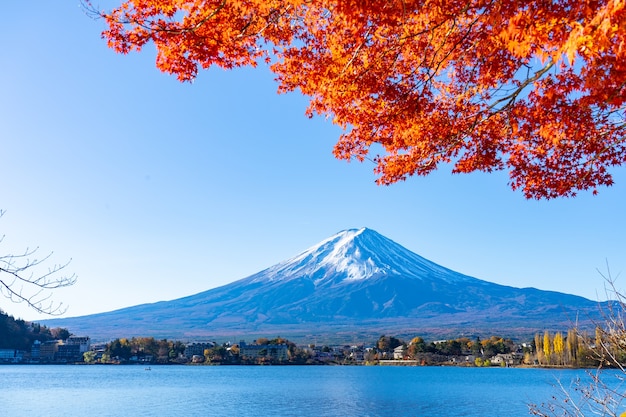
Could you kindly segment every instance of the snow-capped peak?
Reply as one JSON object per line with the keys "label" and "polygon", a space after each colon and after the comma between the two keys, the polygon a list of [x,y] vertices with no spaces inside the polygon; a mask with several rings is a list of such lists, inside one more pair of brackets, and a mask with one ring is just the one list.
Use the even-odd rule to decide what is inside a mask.
{"label": "snow-capped peak", "polygon": [[324,277],[318,277],[320,270],[332,269],[335,273],[341,273],[348,280],[354,280],[365,279],[380,271],[371,258],[366,258],[361,250],[355,243],[355,238],[368,229],[363,228],[359,229],[351,229],[340,232],[328,238],[313,246],[296,256],[271,267],[264,272],[265,278],[272,280],[280,280],[297,278],[303,276],[316,277],[317,284]]}
{"label": "snow-capped peak", "polygon": [[440,266],[425,259],[387,238],[368,228],[344,230],[324,240],[292,258],[275,265],[253,276],[254,281],[286,281],[305,277],[313,280],[316,285],[320,285],[330,280],[335,283],[365,280],[386,275],[399,275],[421,279],[430,278],[436,278],[452,281],[469,278]]}

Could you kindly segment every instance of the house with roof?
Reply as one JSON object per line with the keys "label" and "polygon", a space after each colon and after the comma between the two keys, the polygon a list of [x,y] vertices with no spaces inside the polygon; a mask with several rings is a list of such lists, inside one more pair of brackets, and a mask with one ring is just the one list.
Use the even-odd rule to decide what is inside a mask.
{"label": "house with roof", "polygon": [[394,347],[393,355],[393,359],[397,360],[404,359],[406,352],[407,349],[405,345],[401,345],[395,348]]}
{"label": "house with roof", "polygon": [[491,364],[495,366],[513,366],[521,364],[524,355],[517,353],[508,353],[504,354],[500,353],[493,356],[490,360]]}

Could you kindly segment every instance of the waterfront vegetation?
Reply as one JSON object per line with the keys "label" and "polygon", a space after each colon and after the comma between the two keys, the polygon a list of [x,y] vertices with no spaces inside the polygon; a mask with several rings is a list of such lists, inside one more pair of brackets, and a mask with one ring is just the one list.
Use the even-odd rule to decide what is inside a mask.
{"label": "waterfront vegetation", "polygon": [[[418,335],[408,341],[392,336],[383,335],[377,339],[354,344],[332,345],[297,344],[284,338],[259,338],[248,344],[244,341],[218,343],[214,341],[184,341],[163,339],[159,340],[149,337],[117,338],[107,343],[90,344],[87,337],[71,337],[70,330],[61,328],[50,329],[44,326],[15,319],[0,311],[0,354],[0,362],[19,363],[156,364],[232,365],[277,364],[344,364],[450,365],[459,366],[521,366],[585,368],[599,366],[603,360],[594,347],[602,345],[603,333],[599,328],[593,336],[570,329],[564,332],[548,332],[538,333],[528,341],[514,341],[510,338],[500,336],[478,337],[462,337],[454,339],[428,341]],[[624,363],[626,359],[626,350],[617,347],[612,351],[617,363]]]}
{"label": "waterfront vegetation", "polygon": [[0,349],[5,349],[30,350],[33,343],[36,340],[43,342],[54,340],[64,340],[71,335],[68,330],[63,328],[57,328],[51,329],[37,323],[30,323],[20,319],[16,319],[0,310]]}

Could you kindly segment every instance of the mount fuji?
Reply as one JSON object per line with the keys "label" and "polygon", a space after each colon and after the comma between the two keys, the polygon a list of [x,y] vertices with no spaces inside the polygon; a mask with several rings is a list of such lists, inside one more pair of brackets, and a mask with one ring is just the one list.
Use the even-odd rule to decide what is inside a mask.
{"label": "mount fuji", "polygon": [[531,288],[517,288],[495,284],[458,273],[425,259],[371,229],[363,228],[341,231],[295,256],[248,277],[223,286],[179,299],[135,306],[110,312],[71,318],[46,320],[41,323],[51,327],[67,327],[72,333],[89,335],[95,340],[106,340],[117,337],[148,336],[191,340],[211,338],[215,339],[279,335],[293,340],[348,341],[389,334],[410,337],[417,335],[435,337],[496,334],[509,337],[525,337],[547,329],[565,330],[576,323],[580,327],[599,319],[599,303],[577,296]]}

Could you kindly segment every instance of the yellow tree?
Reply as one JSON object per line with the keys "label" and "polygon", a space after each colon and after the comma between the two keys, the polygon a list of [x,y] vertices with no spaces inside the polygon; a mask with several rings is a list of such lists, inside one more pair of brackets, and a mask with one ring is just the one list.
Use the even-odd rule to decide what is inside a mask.
{"label": "yellow tree", "polygon": [[544,332],[543,343],[543,352],[546,359],[547,364],[551,364],[551,353],[552,355],[551,346],[551,338],[549,333],[547,330]]}
{"label": "yellow tree", "polygon": [[[564,416],[615,416],[626,417],[624,410],[624,402],[626,398],[626,392],[615,382],[622,380],[625,369],[621,348],[625,346],[626,334],[626,323],[623,318],[626,310],[626,297],[615,289],[614,281],[609,272],[607,276],[602,275],[608,282],[607,298],[612,301],[602,304],[603,326],[596,326],[595,333],[590,335],[576,329],[569,329],[567,343],[580,366],[591,368],[587,372],[588,378],[575,378],[571,381],[571,385],[562,385],[560,392],[555,393],[552,399],[540,405],[530,403],[530,411],[532,415],[545,417]],[[612,368],[607,376],[603,375],[603,368]],[[621,373],[616,376],[615,370]]]}
{"label": "yellow tree", "polygon": [[333,151],[339,159],[373,160],[379,184],[390,184],[415,175],[427,175],[443,164],[451,164],[453,172],[508,170],[512,189],[521,189],[527,198],[547,198],[575,195],[577,191],[613,184],[609,168],[626,162],[626,10],[623,0],[553,0],[549,1],[487,0],[394,0],[377,2],[350,0],[126,0],[113,10],[97,10],[85,0],[87,10],[105,19],[109,28],[102,33],[111,48],[122,53],[138,50],[151,41],[157,48],[156,66],[186,82],[195,78],[199,68],[251,66],[267,63],[276,75],[280,92],[298,90],[311,99],[307,115],[323,114],[344,130]]}
{"label": "yellow tree", "polygon": [[563,337],[561,332],[557,332],[554,336],[553,341],[553,350],[556,357],[557,363],[557,364],[561,365],[563,364],[564,342]]}

